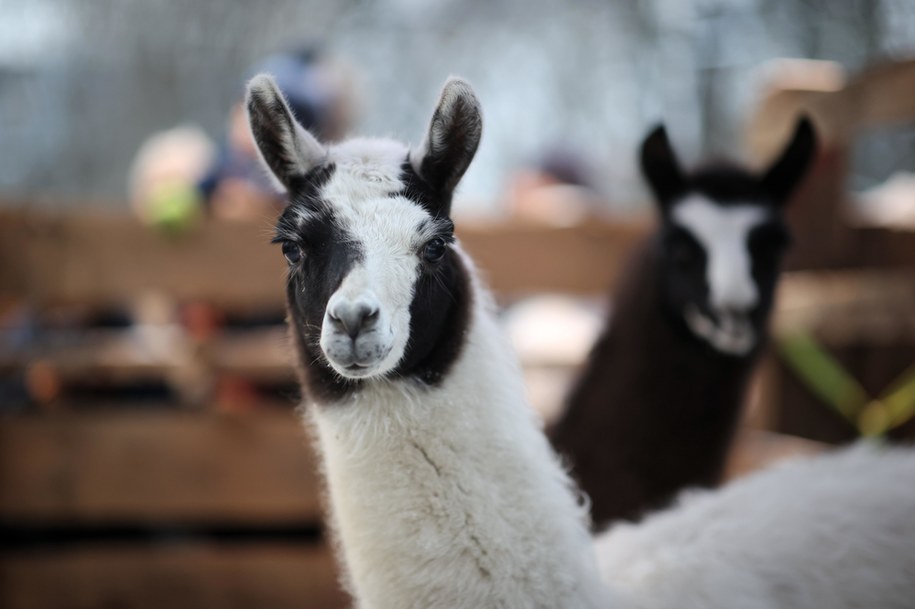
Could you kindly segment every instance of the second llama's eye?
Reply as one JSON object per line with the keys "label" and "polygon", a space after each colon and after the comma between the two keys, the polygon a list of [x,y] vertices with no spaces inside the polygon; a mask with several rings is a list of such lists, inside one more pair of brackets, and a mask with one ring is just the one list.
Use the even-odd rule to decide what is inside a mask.
{"label": "second llama's eye", "polygon": [[439,237],[435,237],[426,244],[423,251],[423,256],[426,261],[431,263],[439,261],[444,256],[446,249],[446,245],[445,240]]}
{"label": "second llama's eye", "polygon": [[301,248],[296,243],[289,241],[284,241],[282,245],[282,252],[289,264],[296,264],[301,260],[302,256]]}

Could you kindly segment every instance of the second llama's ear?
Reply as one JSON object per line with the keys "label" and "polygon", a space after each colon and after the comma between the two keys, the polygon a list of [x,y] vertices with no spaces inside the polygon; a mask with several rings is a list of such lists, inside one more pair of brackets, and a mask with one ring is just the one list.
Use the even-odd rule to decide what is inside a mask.
{"label": "second llama's ear", "polygon": [[[459,78],[452,77],[445,84],[434,112],[426,135],[422,143],[410,153],[410,157],[413,168],[439,195],[450,195],[471,163],[480,142],[482,131],[482,116],[479,102],[470,84]],[[449,209],[441,210],[442,215],[448,215]]]}
{"label": "second llama's ear", "polygon": [[246,104],[251,131],[263,162],[282,187],[288,191],[292,183],[306,174],[325,158],[326,152],[316,138],[298,124],[273,78],[266,74],[259,74],[249,81],[246,98]]}
{"label": "second llama's ear", "polygon": [[780,155],[765,172],[762,177],[762,186],[777,205],[783,205],[798,186],[805,175],[815,155],[817,146],[817,137],[812,121],[806,116],[801,116],[797,122],[791,140]]}
{"label": "second llama's ear", "polygon": [[662,210],[666,209],[676,197],[684,193],[687,185],[686,180],[676,155],[669,141],[666,130],[663,124],[659,124],[646,137],[642,144],[640,152],[640,161],[642,172],[656,198],[656,202]]}

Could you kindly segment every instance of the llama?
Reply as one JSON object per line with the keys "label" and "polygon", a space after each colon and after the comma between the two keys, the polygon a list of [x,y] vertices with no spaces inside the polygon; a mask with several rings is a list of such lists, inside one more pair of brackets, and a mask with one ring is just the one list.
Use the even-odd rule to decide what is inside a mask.
{"label": "llama", "polygon": [[765,340],[781,259],[789,239],[782,209],[805,173],[815,152],[815,134],[809,119],[801,119],[789,144],[767,170],[758,175],[731,165],[710,166],[688,174],[682,171],[662,125],[653,130],[641,147],[641,167],[657,199],[661,226],[637,249],[616,292],[612,320],[595,345],[562,415],[550,432],[554,447],[570,461],[574,476],[591,500],[591,518],[598,529],[615,520],[636,520],[646,512],[665,506],[685,487],[711,487],[719,483],[751,375]]}
{"label": "llama", "polygon": [[[909,541],[915,537],[912,493],[895,481],[915,477],[915,459],[869,451],[843,457],[860,471],[878,467],[881,473],[848,488],[843,458],[811,464],[790,480],[790,469],[759,479],[751,490],[768,494],[767,520],[745,523],[746,502],[738,489],[694,504],[641,533],[648,536],[644,553],[613,532],[593,542],[588,533],[586,513],[525,400],[519,365],[497,325],[491,300],[453,234],[450,212],[452,193],[475,153],[483,127],[478,102],[468,84],[455,78],[446,82],[423,142],[414,149],[386,140],[354,139],[327,148],[298,126],[271,78],[258,75],[249,85],[247,102],[252,132],[266,166],[286,191],[289,203],[277,222],[276,238],[288,263],[287,298],[289,327],[297,351],[308,416],[322,460],[338,553],[347,572],[344,583],[362,608],[664,608],[668,592],[678,585],[689,599],[688,566],[701,571],[703,555],[693,555],[687,565],[669,564],[653,540],[681,520],[690,529],[677,538],[674,550],[696,546],[710,562],[747,548],[741,562],[725,565],[733,580],[712,595],[711,607],[777,607],[748,603],[754,598],[794,600],[807,572],[820,575],[822,538],[806,534],[808,523],[832,535],[829,515],[842,510],[838,524],[852,530],[851,543],[839,539],[831,549],[887,566],[893,576],[913,565]],[[856,582],[878,600],[913,593],[915,585],[879,574]],[[755,529],[771,526],[797,535],[788,554],[761,551],[767,539]],[[841,597],[844,582],[837,571],[837,581],[812,580],[811,599]],[[620,568],[618,574],[597,571],[597,551],[603,564],[620,566],[628,549],[638,569]],[[847,508],[874,507],[881,523],[850,519]],[[754,534],[732,542],[726,533],[745,524]],[[901,498],[889,511],[879,502]],[[658,570],[640,560],[653,554]],[[653,578],[658,592],[640,586]],[[795,607],[814,607],[805,597]],[[710,582],[724,573],[704,573]],[[784,485],[796,492],[782,498]],[[877,536],[885,528],[898,536]],[[807,511],[791,512],[800,501]]]}
{"label": "llama", "polygon": [[468,84],[455,78],[446,82],[423,143],[412,150],[392,141],[357,139],[326,148],[296,124],[272,80],[261,75],[251,82],[247,101],[252,131],[266,165],[288,193],[290,203],[278,220],[277,237],[290,268],[287,287],[288,319],[300,362],[301,379],[328,486],[331,512],[348,589],[362,608],[594,608],[605,603],[584,511],[526,402],[519,367],[493,316],[491,299],[480,286],[471,263],[458,246],[449,217],[452,193],[475,153],[483,128],[478,102]]}

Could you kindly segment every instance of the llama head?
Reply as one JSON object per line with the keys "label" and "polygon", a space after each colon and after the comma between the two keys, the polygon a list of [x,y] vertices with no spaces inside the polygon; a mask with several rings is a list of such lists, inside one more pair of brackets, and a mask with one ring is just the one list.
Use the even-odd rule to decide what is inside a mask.
{"label": "llama head", "polygon": [[355,139],[327,147],[298,125],[271,77],[260,75],[249,83],[247,102],[250,126],[264,163],[287,193],[288,204],[277,222],[275,242],[280,243],[288,265],[287,303],[289,319],[305,371],[306,389],[321,399],[338,399],[375,380],[410,377],[431,385],[440,380],[459,353],[468,319],[470,292],[467,271],[454,244],[453,224],[449,217],[452,193],[473,158],[481,136],[482,121],[478,101],[468,83],[452,78],[446,83],[422,144],[412,150],[395,141]]}
{"label": "llama head", "polygon": [[812,124],[807,118],[800,118],[788,146],[770,166],[759,175],[734,166],[712,166],[689,173],[683,172],[662,125],[654,129],[644,141],[641,150],[641,166],[661,212],[661,249],[663,293],[667,310],[693,335],[720,353],[730,356],[743,356],[753,351],[763,333],[771,308],[782,256],[789,243],[789,236],[783,213],[784,206],[804,176],[815,153],[816,137]]}

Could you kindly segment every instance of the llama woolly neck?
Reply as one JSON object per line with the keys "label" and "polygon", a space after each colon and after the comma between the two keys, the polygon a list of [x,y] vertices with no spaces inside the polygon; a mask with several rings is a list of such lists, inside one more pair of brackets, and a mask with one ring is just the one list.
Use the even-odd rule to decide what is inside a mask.
{"label": "llama woolly neck", "polygon": [[591,499],[591,516],[597,527],[616,520],[632,520],[651,510],[665,506],[685,486],[712,486],[719,481],[738,417],[749,375],[755,362],[758,349],[743,357],[722,356],[690,334],[681,321],[664,308],[660,282],[658,240],[651,238],[636,251],[616,292],[612,320],[594,347],[588,361],[568,401],[567,411],[551,432],[554,445],[572,461],[574,475]]}
{"label": "llama woolly neck", "polygon": [[582,508],[577,505],[569,484],[525,402],[519,367],[496,324],[488,295],[474,285],[473,308],[463,348],[450,373],[435,387],[404,379],[367,384],[341,402],[310,407],[310,416],[323,459],[338,548],[347,570],[349,588],[361,605],[375,609],[446,607],[450,609],[487,607],[568,608],[604,606],[606,600],[594,566],[593,552]]}

